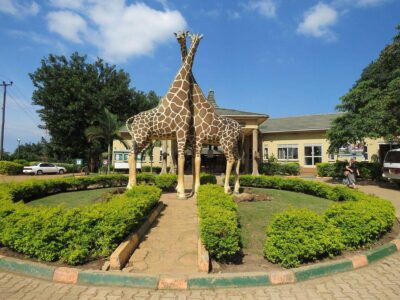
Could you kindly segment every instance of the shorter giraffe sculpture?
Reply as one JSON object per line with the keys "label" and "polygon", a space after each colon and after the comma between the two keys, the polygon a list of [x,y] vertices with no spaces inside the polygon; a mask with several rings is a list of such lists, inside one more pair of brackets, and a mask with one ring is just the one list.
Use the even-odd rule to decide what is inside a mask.
{"label": "shorter giraffe sculpture", "polygon": [[178,180],[177,191],[179,199],[186,199],[184,187],[184,170],[185,152],[188,136],[193,120],[190,98],[191,86],[190,82],[191,78],[191,70],[195,54],[202,35],[193,35],[190,49],[167,93],[161,100],[158,106],[153,109],[142,112],[128,119],[126,125],[128,130],[132,137],[132,150],[129,159],[129,178],[128,189],[136,184],[136,156],[148,145],[151,140],[156,139],[162,140],[173,139],[177,140],[178,164]]}
{"label": "shorter giraffe sculpture", "polygon": [[[238,146],[239,146],[241,134],[241,125],[236,121],[226,117],[219,116],[216,112],[215,107],[207,100],[191,72],[192,95],[194,126],[194,132],[193,153],[195,165],[193,175],[194,179],[193,193],[197,193],[200,183],[201,151],[203,144],[216,145],[222,146],[226,159],[226,168],[224,188],[225,193],[231,193],[229,182],[232,167],[236,161],[236,169],[234,189],[234,193],[239,193],[239,181],[240,159]],[[180,32],[175,34],[181,49],[182,61],[186,60],[187,54],[186,39],[189,32]]]}

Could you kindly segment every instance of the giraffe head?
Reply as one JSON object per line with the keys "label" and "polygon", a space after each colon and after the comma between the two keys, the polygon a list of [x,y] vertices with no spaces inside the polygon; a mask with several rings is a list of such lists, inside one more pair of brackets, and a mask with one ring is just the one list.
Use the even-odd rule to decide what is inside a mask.
{"label": "giraffe head", "polygon": [[176,37],[179,43],[181,44],[185,43],[186,46],[186,39],[189,33],[189,31],[180,31],[176,33],[173,34],[176,36]]}

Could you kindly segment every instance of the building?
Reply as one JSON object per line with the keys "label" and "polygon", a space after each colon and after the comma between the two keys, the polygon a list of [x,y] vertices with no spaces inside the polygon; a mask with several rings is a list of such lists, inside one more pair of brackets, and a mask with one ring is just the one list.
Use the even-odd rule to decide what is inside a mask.
{"label": "building", "polygon": [[[399,145],[389,144],[382,139],[376,140],[367,140],[363,145],[348,145],[340,149],[338,154],[328,153],[329,142],[326,138],[326,133],[333,121],[340,113],[332,113],[276,118],[270,118],[265,114],[241,111],[232,109],[220,108],[215,101],[214,91],[209,91],[208,100],[215,105],[218,115],[229,117],[239,122],[242,126],[242,131],[245,136],[243,148],[244,152],[244,158],[242,172],[247,173],[258,174],[258,162],[266,162],[273,157],[280,162],[295,162],[300,164],[302,172],[309,173],[315,173],[315,164],[322,162],[333,162],[337,160],[345,160],[355,156],[359,161],[383,160],[384,156],[388,150],[399,147]],[[225,173],[225,159],[221,148],[204,145],[202,153],[202,167],[203,171],[215,173]],[[171,153],[171,142],[169,141],[153,148],[153,157],[146,156],[140,159],[142,165],[152,165],[160,167],[163,161],[163,152]],[[116,168],[127,168],[127,159],[129,151],[119,141],[114,141],[113,148],[113,163]],[[186,168],[187,172],[191,173],[191,152],[187,150]],[[130,136],[125,127],[120,132],[129,142]],[[172,156],[167,155],[167,166],[172,166]],[[254,153],[260,153],[258,157]]]}

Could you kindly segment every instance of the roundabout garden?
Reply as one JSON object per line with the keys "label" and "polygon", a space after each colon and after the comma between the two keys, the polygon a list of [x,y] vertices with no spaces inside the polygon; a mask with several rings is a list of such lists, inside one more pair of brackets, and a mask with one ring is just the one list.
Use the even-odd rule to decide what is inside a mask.
{"label": "roundabout garden", "polygon": [[[272,275],[264,273],[255,277],[246,271],[260,271],[301,272],[305,268],[322,265],[331,259],[342,267],[333,270],[346,270],[353,265],[351,255],[366,255],[359,250],[378,249],[382,244],[397,238],[398,229],[394,206],[388,201],[345,187],[293,178],[241,175],[240,180],[242,187],[251,187],[250,193],[265,194],[262,201],[236,203],[234,196],[225,194],[222,186],[217,185],[215,176],[202,174],[201,186],[196,198],[199,221],[199,237],[215,267],[217,261],[220,269],[210,271],[224,274],[185,275],[186,288],[241,286],[239,278],[250,278],[250,285],[263,285],[273,283]],[[128,177],[124,175],[114,175],[75,177],[47,180],[30,180],[24,182],[1,184],[0,191],[0,268],[10,262],[4,263],[4,255],[50,263],[50,266],[77,266],[82,274],[76,277],[74,283],[81,277],[83,283],[99,282],[106,285],[109,279],[116,284],[140,286],[141,273],[131,274],[100,271],[99,262],[103,263],[126,238],[141,227],[158,204],[162,193],[173,191],[177,181],[176,175],[157,175],[142,173],[138,175],[139,185],[125,191]],[[384,247],[387,255],[396,250],[400,243],[396,242]],[[254,254],[258,257],[251,266],[242,258]],[[159,287],[160,274],[154,274],[152,281],[151,287]],[[69,205],[67,201],[60,205],[68,197],[75,200]],[[229,276],[221,285],[220,276]],[[88,197],[84,192],[91,192]]]}

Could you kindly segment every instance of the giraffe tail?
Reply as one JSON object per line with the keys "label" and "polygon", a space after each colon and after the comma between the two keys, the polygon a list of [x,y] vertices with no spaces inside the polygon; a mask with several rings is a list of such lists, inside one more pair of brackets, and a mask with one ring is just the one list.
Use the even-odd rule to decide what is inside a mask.
{"label": "giraffe tail", "polygon": [[245,153],[244,152],[245,135],[241,132],[238,139],[238,145],[239,155],[238,159],[242,161],[244,160]]}

